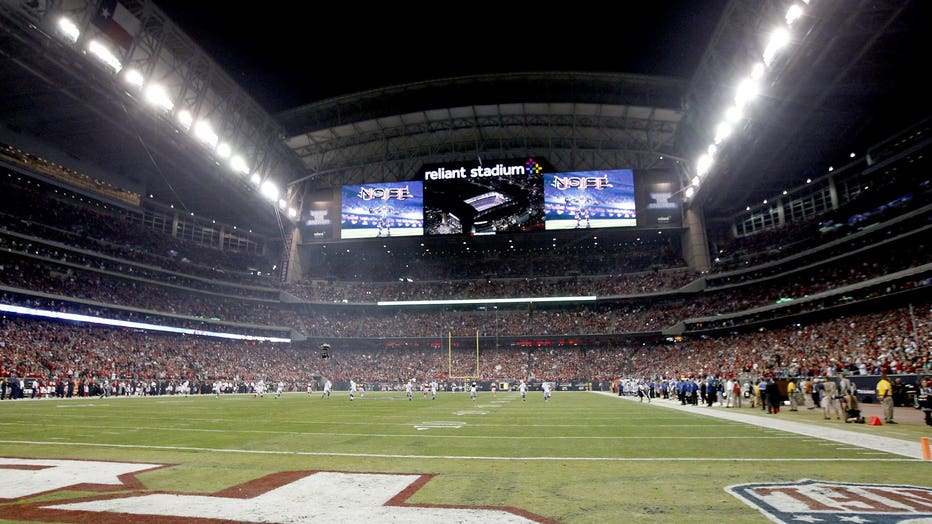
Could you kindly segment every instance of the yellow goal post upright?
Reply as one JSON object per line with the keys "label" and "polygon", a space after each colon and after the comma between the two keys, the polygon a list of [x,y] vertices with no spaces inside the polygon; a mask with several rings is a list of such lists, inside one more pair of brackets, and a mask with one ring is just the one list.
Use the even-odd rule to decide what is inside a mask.
{"label": "yellow goal post upright", "polygon": [[475,347],[476,367],[472,376],[453,376],[452,353],[452,332],[448,332],[448,379],[475,380],[480,377],[480,345],[479,330],[476,330],[475,337]]}

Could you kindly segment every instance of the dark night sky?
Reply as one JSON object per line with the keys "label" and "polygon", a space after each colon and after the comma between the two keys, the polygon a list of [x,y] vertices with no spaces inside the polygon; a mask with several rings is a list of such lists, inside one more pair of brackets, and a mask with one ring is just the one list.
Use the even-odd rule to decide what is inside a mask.
{"label": "dark night sky", "polygon": [[538,71],[590,71],[690,77],[708,43],[726,1],[722,0],[661,0],[573,10],[567,4],[553,10],[544,8],[528,13],[494,4],[483,7],[477,4],[446,4],[431,11],[417,11],[409,5],[392,3],[364,7],[356,3],[324,7],[319,4],[270,3],[173,0],[156,0],[156,4],[265,109],[273,113],[335,96],[407,82],[473,74]]}

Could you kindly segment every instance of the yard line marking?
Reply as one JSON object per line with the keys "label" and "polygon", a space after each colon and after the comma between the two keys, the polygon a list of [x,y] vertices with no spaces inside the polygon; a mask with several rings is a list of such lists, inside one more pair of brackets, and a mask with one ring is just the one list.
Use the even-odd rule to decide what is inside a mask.
{"label": "yard line marking", "polygon": [[[354,437],[409,438],[413,437],[434,438],[509,440],[686,440],[704,440],[713,439],[717,441],[733,439],[738,440],[797,440],[797,436],[790,434],[760,435],[711,435],[707,436],[689,435],[649,435],[639,436],[605,435],[549,436],[517,435],[414,435],[407,433],[390,434],[374,433],[322,432],[283,431],[224,428],[220,429],[198,428],[128,427],[98,426],[94,429],[107,430],[101,434],[123,434],[112,430],[119,429],[138,433],[144,431],[175,431],[187,433],[197,432],[202,433],[284,435],[336,437]],[[459,429],[468,426],[473,429],[478,426],[464,422],[422,422],[405,424],[405,427],[424,428],[442,427]],[[95,435],[85,434],[81,435],[91,438]],[[820,445],[825,444],[820,441],[815,442]]]}
{"label": "yard line marking", "polygon": [[314,452],[209,448],[182,446],[162,446],[94,443],[73,443],[29,441],[0,440],[0,444],[73,446],[78,447],[95,447],[129,449],[141,449],[179,451],[191,451],[225,453],[269,455],[318,456],[368,458],[411,459],[474,460],[503,461],[575,461],[590,462],[601,461],[624,462],[660,462],[664,461],[681,462],[722,462],[726,461],[749,462],[917,462],[922,462],[918,459],[900,458],[879,459],[875,458],[749,458],[745,457],[727,458],[675,457],[560,457],[538,456],[510,457],[484,456],[434,455],[383,454],[373,453]]}

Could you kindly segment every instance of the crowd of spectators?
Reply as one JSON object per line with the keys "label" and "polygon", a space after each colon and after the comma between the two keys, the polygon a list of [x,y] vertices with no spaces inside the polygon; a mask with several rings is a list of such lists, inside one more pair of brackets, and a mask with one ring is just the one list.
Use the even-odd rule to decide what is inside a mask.
{"label": "crowd of spectators", "polygon": [[56,243],[7,231],[0,229],[0,250],[36,259],[28,263],[45,263],[56,266],[59,273],[64,273],[87,269],[114,276],[124,276],[192,290],[206,291],[217,294],[232,295],[255,299],[276,300],[280,299],[280,289],[274,288],[244,285],[185,274],[180,272],[161,269],[63,246]]}
{"label": "crowd of spectators", "polygon": [[87,324],[39,320],[9,316],[0,318],[0,365],[10,376],[36,378],[41,381],[110,382],[170,381],[174,389],[183,382],[208,385],[220,380],[237,386],[258,381],[286,382],[291,390],[304,390],[307,384],[318,386],[323,377],[336,383],[402,384],[410,379],[451,381],[459,377],[475,377],[490,381],[544,380],[549,381],[607,383],[622,377],[640,377],[661,380],[679,377],[834,377],[844,371],[854,375],[932,374],[932,308],[926,304],[771,330],[663,343],[624,340],[609,344],[539,345],[450,349],[439,343],[422,343],[395,347],[361,348],[338,344],[327,359],[320,358],[316,348],[306,345],[232,341],[195,336],[156,334],[135,330],[95,327]]}
{"label": "crowd of spectators", "polygon": [[[61,260],[62,255],[44,245],[18,244],[0,251],[0,284],[19,291],[17,298],[28,292],[55,296],[61,300],[87,301],[163,314],[243,324],[286,327],[310,337],[373,337],[392,332],[414,337],[429,336],[448,331],[480,331],[486,335],[550,335],[647,332],[660,331],[682,321],[739,312],[800,299],[856,283],[866,282],[910,267],[918,272],[907,285],[926,286],[929,282],[925,233],[906,234],[858,250],[858,254],[807,266],[790,268],[784,274],[734,285],[645,296],[637,294],[611,300],[617,278],[583,279],[594,288],[580,289],[579,278],[398,283],[376,285],[323,283],[328,290],[347,290],[347,296],[362,295],[367,288],[379,290],[365,302],[371,305],[377,300],[432,297],[437,299],[566,296],[581,293],[594,294],[604,300],[588,305],[579,303],[547,308],[503,307],[414,309],[401,307],[357,308],[331,302],[286,304],[273,299],[223,294],[160,279],[146,278],[152,273],[118,272],[102,269],[93,263],[81,265]],[[674,270],[632,275],[631,280],[672,282],[688,276]],[[880,289],[889,292],[895,288],[881,280]],[[897,251],[898,257],[888,257],[891,250]],[[0,234],[0,244],[7,238]]]}
{"label": "crowd of spectators", "polygon": [[[427,256],[401,255],[410,263],[400,266],[374,259],[381,251],[331,256],[324,268],[346,278],[309,278],[281,287],[246,270],[257,258],[198,246],[140,229],[114,209],[71,202],[51,186],[8,175],[0,199],[6,221],[0,233],[0,304],[262,336],[300,335],[293,344],[246,342],[191,335],[185,336],[34,319],[8,314],[0,320],[0,375],[39,377],[46,380],[129,380],[147,384],[169,382],[245,384],[257,380],[286,381],[294,387],[326,377],[333,381],[392,382],[425,378],[475,376],[491,379],[525,379],[604,382],[620,376],[654,377],[759,374],[778,376],[830,375],[844,369],[861,374],[930,372],[929,233],[928,195],[871,215],[877,220],[834,243],[802,226],[781,230],[780,249],[756,245],[752,248],[785,256],[789,250],[822,242],[821,248],[728,274],[699,274],[688,270],[669,239],[649,242],[605,242],[602,246],[527,247],[515,253],[503,245],[470,252],[434,251]],[[894,294],[910,288],[909,307],[887,305],[876,312],[840,308],[829,320],[808,320],[790,328],[765,322],[796,313]],[[376,306],[379,301],[521,298],[596,295],[598,302],[572,301],[544,306],[490,305],[430,307]],[[481,336],[485,342],[478,360],[474,348],[443,349],[420,341],[410,346],[361,344],[354,349],[354,341],[387,337],[440,340],[448,334]],[[616,334],[614,343],[513,345],[510,341],[499,347],[498,337],[564,337]],[[304,338],[330,340],[338,349],[332,359],[318,359],[312,344],[299,343]],[[700,335],[665,343],[659,334],[681,323]],[[735,327],[753,322],[762,327],[712,336],[700,334],[706,327]],[[763,307],[795,300],[798,307],[758,312]],[[863,283],[860,293],[829,293]],[[832,296],[816,303],[800,300],[826,293]],[[909,273],[895,281],[891,275]]]}
{"label": "crowd of spectators", "polygon": [[4,171],[0,176],[0,220],[6,230],[124,260],[196,276],[250,285],[277,286],[278,279],[271,269],[277,260],[277,253],[261,254],[230,250],[221,250],[176,238],[170,234],[141,226],[129,211],[16,173]]}
{"label": "crowd of spectators", "polygon": [[371,303],[381,301],[430,300],[473,298],[501,298],[559,296],[613,296],[636,295],[676,290],[696,279],[699,274],[679,268],[613,275],[534,278],[512,278],[375,282],[307,280],[285,286],[285,290],[305,301],[337,303]]}
{"label": "crowd of spectators", "polygon": [[308,269],[308,279],[345,281],[390,282],[409,278],[416,281],[435,280],[463,280],[519,278],[544,278],[556,275],[619,275],[650,271],[656,269],[687,268],[681,252],[678,248],[679,236],[672,233],[654,238],[627,237],[607,238],[607,233],[601,235],[589,233],[583,238],[569,237],[553,242],[548,234],[539,233],[522,233],[536,238],[532,241],[522,238],[517,242],[506,242],[498,237],[471,238],[468,242],[451,242],[447,239],[429,238],[430,248],[404,243],[395,245],[391,251],[358,244],[349,250],[332,250],[322,257],[319,265]]}
{"label": "crowd of spectators", "polygon": [[[874,169],[868,181],[861,177],[861,171],[849,169],[851,179],[839,173],[834,180],[836,195],[846,184],[858,189],[845,191],[846,197],[839,196],[837,208],[803,219],[792,220],[785,211],[786,222],[779,227],[763,230],[751,235],[731,236],[713,240],[713,271],[718,273],[740,268],[757,266],[778,258],[784,258],[870,229],[893,218],[927,206],[932,202],[932,182],[929,178],[928,154],[920,148],[915,154],[901,154],[927,138],[929,129],[925,128],[924,133],[916,133],[897,143],[899,160]],[[873,161],[894,156],[894,152],[874,156]]]}

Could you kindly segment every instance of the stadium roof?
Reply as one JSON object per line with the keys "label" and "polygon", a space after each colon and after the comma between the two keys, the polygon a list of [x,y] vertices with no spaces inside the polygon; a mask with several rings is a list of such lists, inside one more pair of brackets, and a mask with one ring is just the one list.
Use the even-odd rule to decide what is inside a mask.
{"label": "stadium roof", "polygon": [[[283,157],[288,184],[307,192],[351,182],[406,179],[420,164],[456,160],[534,155],[545,156],[558,170],[669,167],[686,170],[706,145],[735,77],[760,50],[768,25],[786,9],[787,2],[732,1],[715,5],[717,20],[710,33],[692,43],[705,51],[694,58],[681,52],[684,62],[674,76],[600,70],[585,60],[588,70],[542,70],[440,76],[413,81],[366,87],[270,115],[277,127],[267,129],[275,154]],[[774,71],[747,122],[729,144],[697,199],[711,218],[723,218],[843,164],[851,151],[862,156],[868,146],[929,114],[929,98],[922,89],[922,52],[929,47],[929,3],[921,0],[812,0],[805,32],[792,42],[791,51]],[[75,56],[52,47],[19,13],[14,1],[0,1],[0,119],[5,125],[0,136],[32,134],[57,151],[34,151],[102,178],[177,204],[200,215],[271,233],[277,229],[275,214],[244,184],[230,180],[213,160],[127,99],[113,96],[112,87],[98,79],[100,72]],[[290,66],[313,73],[312,53],[284,50]],[[142,0],[125,0],[124,5],[138,13],[153,12]],[[254,83],[236,71],[226,71],[233,82]],[[351,46],[359,43],[347,40],[329,46]],[[611,48],[600,50],[599,57],[610,56]],[[275,105],[255,99],[257,107]]]}

